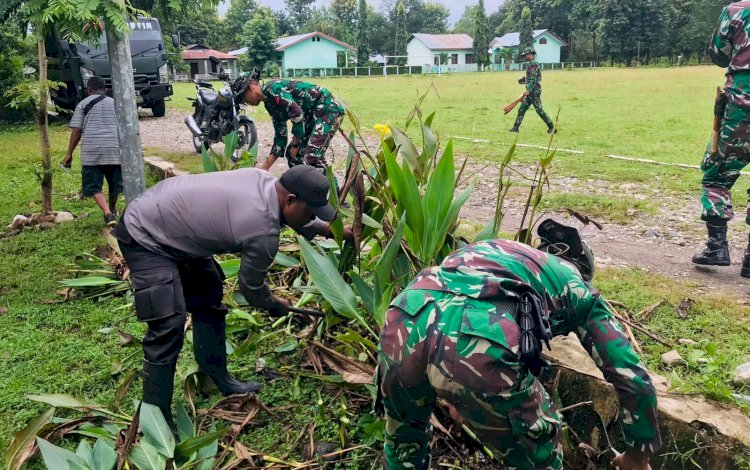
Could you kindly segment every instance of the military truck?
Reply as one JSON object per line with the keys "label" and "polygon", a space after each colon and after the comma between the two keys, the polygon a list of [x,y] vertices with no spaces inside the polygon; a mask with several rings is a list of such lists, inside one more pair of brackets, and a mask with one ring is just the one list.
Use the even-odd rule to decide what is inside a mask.
{"label": "military truck", "polygon": [[[93,74],[104,78],[111,96],[111,71],[107,47],[106,36],[103,31],[98,41],[88,41],[69,43],[53,33],[47,36],[46,43],[49,80],[63,82],[66,86],[57,90],[52,99],[60,108],[72,110],[86,95],[86,82]],[[158,19],[140,17],[130,22],[131,33],[129,38],[133,67],[137,106],[151,109],[154,116],[163,117],[166,111],[165,100],[173,94],[173,88],[169,81],[167,58],[161,29]],[[176,35],[171,38],[174,45],[179,45],[179,39]]]}

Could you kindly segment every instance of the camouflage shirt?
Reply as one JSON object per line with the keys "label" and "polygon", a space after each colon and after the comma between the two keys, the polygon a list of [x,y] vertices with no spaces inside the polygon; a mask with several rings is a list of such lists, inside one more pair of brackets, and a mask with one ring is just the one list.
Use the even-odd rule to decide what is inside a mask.
{"label": "camouflage shirt", "polygon": [[283,156],[288,142],[286,121],[290,120],[292,124],[292,135],[302,139],[311,129],[306,129],[306,121],[312,121],[316,107],[340,106],[329,91],[312,83],[280,79],[268,81],[262,88],[262,92],[265,98],[264,104],[273,122],[275,133],[273,145],[270,153],[278,157]]}
{"label": "camouflage shirt", "polygon": [[541,82],[542,78],[541,73],[541,65],[535,61],[530,61],[527,65],[525,81],[526,89],[530,94],[537,94],[541,93]]}
{"label": "camouflage shirt", "polygon": [[713,62],[720,67],[727,67],[725,91],[729,100],[742,108],[750,109],[750,1],[741,1],[730,4],[723,9],[719,19],[719,24],[712,38],[709,48],[709,53]]}
{"label": "camouflage shirt", "polygon": [[[422,271],[402,294],[392,302],[392,306],[413,314],[422,309],[436,298],[435,291],[465,297],[464,303],[472,306],[471,311],[476,311],[476,300],[498,305],[504,300],[516,300],[523,291],[532,290],[537,293],[549,315],[554,336],[574,332],[609,382],[613,384],[619,397],[623,415],[622,421],[627,445],[651,453],[662,446],[656,418],[656,394],[648,373],[604,301],[590,284],[583,281],[577,269],[571,264],[559,258],[517,242],[494,240],[466,246],[447,257],[441,265]],[[513,314],[506,309],[501,315],[464,316],[462,330],[466,328],[491,336],[493,341],[516,353],[519,349],[517,324]],[[462,303],[459,296],[451,304]],[[486,312],[496,311],[487,307]]]}

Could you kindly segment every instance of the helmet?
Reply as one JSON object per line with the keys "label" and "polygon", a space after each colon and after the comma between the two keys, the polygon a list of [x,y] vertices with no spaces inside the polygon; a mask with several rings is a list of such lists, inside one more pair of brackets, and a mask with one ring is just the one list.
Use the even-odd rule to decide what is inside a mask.
{"label": "helmet", "polygon": [[585,281],[592,281],[595,271],[595,262],[593,252],[589,246],[582,240],[579,233],[575,228],[563,225],[551,219],[546,219],[538,227],[537,233],[541,241],[538,249],[562,258],[576,266]]}
{"label": "helmet", "polygon": [[258,82],[260,79],[260,70],[256,67],[250,72],[245,72],[238,78],[235,81],[231,86],[236,95],[241,97],[248,89],[252,82]]}
{"label": "helmet", "polygon": [[532,54],[536,55],[536,52],[534,48],[532,47],[526,47],[521,51],[521,55]]}

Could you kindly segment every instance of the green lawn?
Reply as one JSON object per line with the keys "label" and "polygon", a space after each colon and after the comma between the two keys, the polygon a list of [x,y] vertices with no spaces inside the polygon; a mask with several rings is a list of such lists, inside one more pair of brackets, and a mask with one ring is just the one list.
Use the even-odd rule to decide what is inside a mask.
{"label": "green lawn", "polygon": [[[695,67],[634,69],[616,68],[586,69],[543,72],[543,102],[548,113],[553,116],[559,111],[559,133],[554,141],[557,147],[584,151],[584,155],[559,153],[555,171],[562,175],[622,182],[640,182],[668,192],[697,193],[701,172],[613,160],[603,157],[608,154],[646,158],[671,163],[699,164],[711,131],[713,103],[716,87],[724,82],[723,70],[717,67]],[[310,79],[328,88],[360,118],[363,127],[369,129],[377,122],[403,126],[404,118],[419,97],[433,82],[440,95],[430,94],[423,108],[437,111],[435,125],[443,139],[453,136],[489,140],[490,144],[458,140],[455,145],[460,153],[478,160],[498,161],[504,155],[515,136],[507,132],[515,117],[515,111],[503,117],[502,107],[520,95],[523,90],[516,82],[522,73],[497,72],[447,75]],[[531,109],[527,115],[518,142],[546,146],[548,139],[544,124]],[[170,106],[189,109],[191,103],[184,98],[195,94],[193,84],[175,84],[175,96]],[[521,161],[531,161],[539,157],[539,150],[520,148],[518,154]],[[269,118],[262,108],[253,117],[265,122]],[[743,192],[749,185],[742,179],[737,189]]]}

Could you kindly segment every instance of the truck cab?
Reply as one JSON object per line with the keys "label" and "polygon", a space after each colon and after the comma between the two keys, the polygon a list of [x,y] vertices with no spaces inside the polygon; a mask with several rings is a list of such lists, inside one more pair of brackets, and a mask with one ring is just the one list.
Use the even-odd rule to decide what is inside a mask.
{"label": "truck cab", "polygon": [[[74,109],[77,104],[86,97],[86,82],[93,74],[102,77],[106,82],[109,96],[111,93],[111,71],[106,36],[103,30],[98,41],[88,41],[69,43],[56,34],[47,35],[46,42],[49,80],[63,82],[66,86],[57,90],[52,97],[55,104],[64,109]],[[132,59],[137,106],[144,108],[150,108],[154,116],[160,117],[165,115],[165,100],[173,94],[173,88],[169,81],[167,58],[159,21],[154,18],[139,17],[130,22],[131,32],[129,38]]]}

